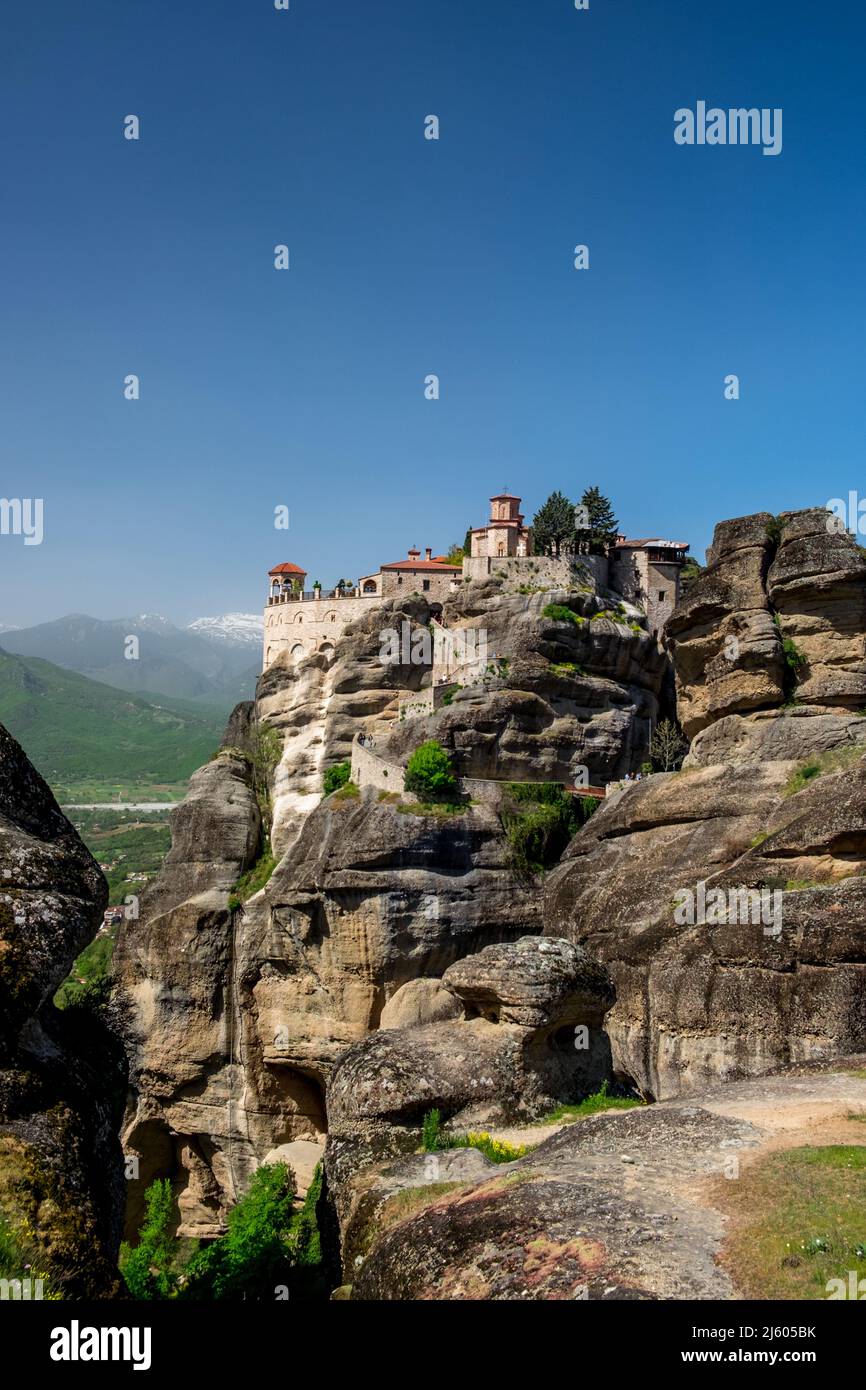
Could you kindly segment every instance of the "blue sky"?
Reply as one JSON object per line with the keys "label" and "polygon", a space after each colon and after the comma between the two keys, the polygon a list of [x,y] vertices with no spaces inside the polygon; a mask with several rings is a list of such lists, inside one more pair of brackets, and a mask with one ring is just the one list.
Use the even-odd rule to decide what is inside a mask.
{"label": "blue sky", "polygon": [[[402,556],[411,543],[440,550],[485,519],[488,496],[507,483],[532,512],[555,487],[577,498],[590,483],[603,487],[626,532],[688,539],[700,559],[719,518],[817,504],[866,486],[863,463],[865,376],[863,6],[847,3],[596,0],[582,13],[568,0],[296,0],[282,13],[268,0],[149,0],[149,4],[9,2],[0,59],[3,187],[0,496],[44,498],[46,535],[40,547],[0,535],[0,621],[28,624],[77,610],[108,618],[148,610],[176,619],[262,606],[269,565],[291,559],[327,584]],[[773,159],[754,147],[680,147],[673,142],[674,110],[697,103],[783,108],[783,152]],[[290,245],[291,270],[273,270],[274,244]],[[574,244],[590,245],[590,271],[573,270]],[[141,400],[123,400],[125,374],[141,376]],[[123,118],[140,116],[141,140],[123,139]],[[274,531],[273,509],[290,507],[291,531]],[[439,142],[423,139],[425,115],[441,119]],[[741,399],[724,400],[726,374],[739,374]],[[424,399],[427,373],[440,375],[441,399]]]}

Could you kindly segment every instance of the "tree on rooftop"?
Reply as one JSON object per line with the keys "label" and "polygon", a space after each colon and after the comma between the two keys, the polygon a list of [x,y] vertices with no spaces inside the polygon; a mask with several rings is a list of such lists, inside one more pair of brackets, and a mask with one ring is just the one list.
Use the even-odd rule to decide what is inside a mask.
{"label": "tree on rooftop", "polygon": [[618,534],[618,523],[609,500],[594,486],[585,490],[580,503],[585,524],[577,527],[577,548],[580,553],[604,554],[616,541]]}
{"label": "tree on rooftop", "polygon": [[570,552],[573,547],[575,527],[574,506],[562,492],[554,491],[535,515],[532,524],[533,547],[536,554],[556,557]]}

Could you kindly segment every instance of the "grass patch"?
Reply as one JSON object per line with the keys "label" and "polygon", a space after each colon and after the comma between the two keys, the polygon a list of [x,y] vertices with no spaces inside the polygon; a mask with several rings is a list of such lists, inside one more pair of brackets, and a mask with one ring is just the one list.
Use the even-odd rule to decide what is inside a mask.
{"label": "grass patch", "polygon": [[379,1235],[384,1231],[412,1217],[423,1210],[439,1197],[466,1186],[463,1182],[436,1182],[421,1186],[407,1188],[388,1199],[377,1214],[375,1235]]}
{"label": "grass patch", "polygon": [[856,746],[833,750],[810,758],[802,763],[789,779],[782,793],[786,796],[795,795],[817,777],[842,770],[860,760],[866,753],[866,745]]}
{"label": "grass patch", "polygon": [[465,813],[468,803],[451,803],[437,802],[433,803],[413,802],[411,803],[402,803],[396,806],[397,813],[406,815],[429,816],[440,818],[447,818]]}
{"label": "grass patch", "polygon": [[331,798],[332,802],[338,802],[358,799],[360,796],[360,791],[357,785],[350,780],[337,790],[331,794]]}
{"label": "grass patch", "polygon": [[754,849],[761,845],[769,836],[769,832],[759,832],[751,839],[749,847]]}
{"label": "grass patch", "polygon": [[230,892],[228,903],[230,911],[235,911],[241,904],[249,899],[262,889],[270,879],[277,862],[267,839],[258,860],[237,881]]}
{"label": "grass patch", "polygon": [[557,675],[576,675],[581,676],[585,675],[584,669],[580,664],[572,662],[560,662],[558,663],[552,663],[550,668],[553,673]]}
{"label": "grass patch", "polygon": [[743,1294],[760,1299],[826,1300],[828,1280],[848,1278],[848,1271],[855,1271],[859,1280],[866,1272],[866,1146],[840,1145],[799,1148],[771,1155],[745,1171],[737,1182],[724,1182],[725,1206],[734,1218],[734,1226],[723,1250],[723,1261]]}
{"label": "grass patch", "polygon": [[538,1124],[571,1123],[602,1111],[613,1109],[622,1110],[642,1106],[647,1103],[638,1098],[612,1095],[608,1089],[608,1083],[604,1082],[600,1089],[577,1104],[570,1105],[566,1104],[560,1105],[539,1120]]}
{"label": "grass patch", "polygon": [[568,606],[561,604],[547,604],[542,611],[542,616],[554,621],[561,621],[570,622],[576,625],[582,625],[586,620],[575,612]]}

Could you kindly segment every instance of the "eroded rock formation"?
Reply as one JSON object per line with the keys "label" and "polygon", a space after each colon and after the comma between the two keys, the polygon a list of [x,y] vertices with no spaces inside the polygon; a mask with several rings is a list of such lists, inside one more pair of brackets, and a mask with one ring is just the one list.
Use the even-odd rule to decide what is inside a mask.
{"label": "eroded rock formation", "polygon": [[4,1278],[46,1277],[48,1291],[72,1298],[108,1296],[117,1288],[116,1262],[125,1196],[122,1158],[117,1133],[125,1086],[123,1051],[94,1013],[80,1008],[59,1011],[51,1000],[79,952],[95,936],[107,898],[107,886],[98,867],[19,746],[0,725],[0,1221],[4,1227]]}
{"label": "eroded rock formation", "polygon": [[[536,884],[516,882],[496,805],[470,804],[459,814],[433,815],[374,790],[322,799],[322,771],[350,756],[352,737],[363,729],[400,759],[426,738],[439,735],[472,772],[520,780],[569,779],[575,763],[587,762],[598,779],[614,774],[646,743],[665,669],[665,657],[635,621],[589,620],[611,602],[586,583],[578,590],[519,596],[491,583],[470,586],[445,614],[449,622],[489,622],[488,649],[509,660],[507,679],[459,692],[452,711],[399,723],[398,698],[429,680],[429,664],[382,664],[382,633],[388,629],[416,631],[430,622],[431,609],[420,595],[378,605],[343,633],[332,662],[317,655],[293,667],[281,658],[261,677],[255,711],[235,712],[221,754],[194,777],[186,803],[172,816],[173,849],[136,922],[125,923],[116,958],[117,988],[130,1013],[132,1093],[125,1132],[126,1150],[140,1156],[140,1179],[131,1192],[130,1227],[140,1219],[142,1191],[156,1175],[175,1181],[183,1234],[208,1236],[223,1228],[226,1211],[266,1153],[297,1141],[324,1143],[326,1086],[343,1052],[373,1031],[412,1024],[436,1026],[455,1015],[455,996],[440,982],[448,968],[469,955],[541,930],[541,898]],[[253,862],[260,842],[260,825],[245,752],[250,716],[279,730],[285,744],[274,784],[273,844],[278,862],[265,888],[233,913],[229,908],[230,887]],[[581,623],[543,618],[542,607],[560,598],[587,615]]]}
{"label": "eroded rock formation", "polygon": [[[545,887],[545,929],[582,943],[610,967],[619,1000],[608,1021],[616,1067],[652,1097],[671,1096],[721,1078],[767,1072],[800,1060],[829,1057],[866,1047],[866,919],[864,911],[866,844],[866,721],[853,711],[863,701],[866,561],[851,537],[826,531],[826,512],[784,514],[779,538],[768,515],[745,518],[718,526],[707,571],[696,581],[670,621],[679,707],[686,730],[695,734],[683,772],[653,777],[609,799],[575,839]],[[696,895],[701,882],[707,891],[748,889],[768,894],[779,922],[778,933],[735,904],[733,921],[685,921],[675,906],[680,889]]]}

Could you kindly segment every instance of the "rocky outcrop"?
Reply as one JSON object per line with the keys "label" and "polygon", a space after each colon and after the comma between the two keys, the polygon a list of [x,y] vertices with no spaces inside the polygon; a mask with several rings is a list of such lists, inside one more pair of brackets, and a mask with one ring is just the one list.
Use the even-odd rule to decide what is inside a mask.
{"label": "rocky outcrop", "polygon": [[[324,1091],[334,1066],[347,1048],[379,1026],[392,1027],[402,1011],[432,1019],[454,1012],[441,1006],[439,978],[454,961],[486,945],[541,930],[540,897],[531,887],[515,885],[508,866],[506,841],[495,812],[481,805],[452,816],[412,813],[373,792],[329,797],[307,818],[293,851],[279,863],[263,891],[232,913],[228,890],[243,870],[258,814],[251,796],[241,793],[244,764],[228,753],[197,774],[187,809],[176,812],[179,845],[187,843],[184,826],[195,818],[196,836],[167,865],[137,924],[125,924],[116,959],[117,986],[131,1014],[133,1090],[124,1147],[141,1158],[139,1183],[131,1188],[130,1226],[140,1218],[140,1196],[154,1176],[170,1176],[176,1185],[184,1235],[211,1235],[222,1229],[227,1210],[257,1164],[272,1150],[295,1141],[320,1142],[326,1128]],[[199,887],[197,864],[207,860],[218,866],[211,888],[183,897],[185,886]],[[211,843],[198,777],[214,796]],[[238,820],[227,833],[228,797]],[[414,1008],[405,996],[416,983]]]}
{"label": "rocky outcrop", "polygon": [[690,766],[771,757],[799,757],[850,742],[855,713],[866,705],[866,556],[849,534],[831,529],[827,511],[816,509],[772,517],[767,512],[722,523],[716,528],[706,567],[681,600],[665,628],[676,666],[678,716],[685,732],[693,741],[689,756]]}
{"label": "rocky outcrop", "polygon": [[[430,637],[431,607],[419,596],[378,604],[343,633],[332,661],[320,653],[292,667],[280,657],[261,678],[254,711],[235,711],[220,755],[194,777],[186,803],[172,817],[173,848],[137,922],[124,924],[116,958],[117,988],[130,1017],[133,1088],[125,1132],[126,1149],[140,1158],[139,1181],[131,1187],[130,1228],[140,1220],[142,1192],[155,1176],[170,1176],[176,1187],[183,1235],[209,1236],[223,1229],[226,1212],[266,1154],[296,1142],[320,1143],[326,1127],[324,1090],[345,1051],[375,1030],[403,1030],[407,1024],[438,1026],[463,1008],[442,977],[463,958],[542,930],[538,886],[514,880],[508,842],[494,804],[468,804],[459,812],[427,812],[373,789],[321,798],[323,769],[349,758],[355,733],[375,734],[377,748],[394,740],[396,762],[426,738],[439,735],[473,769],[502,779],[569,780],[576,762],[586,761],[597,777],[626,764],[633,750],[644,746],[667,661],[653,640],[624,621],[596,617],[610,601],[588,583],[573,592],[510,596],[495,584],[468,587],[461,607],[450,605],[447,622],[489,621],[488,645],[509,661],[508,681],[456,699],[453,712],[398,724],[400,695],[430,681],[430,661],[383,661],[383,634],[392,629]],[[277,863],[264,889],[232,911],[229,891],[255,858],[262,833],[250,781],[250,720],[278,730],[284,750],[274,781],[271,841]],[[580,622],[544,619],[541,608],[558,597],[569,600]],[[518,1024],[514,1020],[497,1033],[496,1047]],[[463,1032],[485,1034],[485,1020]]]}
{"label": "rocky outcrop", "polygon": [[[459,773],[470,778],[576,782],[583,766],[593,784],[603,784],[635,767],[646,757],[651,728],[657,717],[668,662],[654,638],[641,628],[638,611],[620,603],[620,613],[612,617],[614,597],[599,595],[588,583],[579,590],[550,590],[526,595],[507,592],[507,587],[493,579],[466,585],[444,605],[443,617],[451,633],[484,630],[490,664],[505,673],[456,690],[450,704],[423,721],[425,737],[435,737],[453,754]],[[377,749],[389,762],[404,763],[419,740],[418,721],[406,721],[377,741]],[[577,620],[545,617],[545,607],[567,604]]]}
{"label": "rocky outcrop", "polygon": [[581,949],[565,941],[525,937],[514,942],[489,947],[450,966],[441,979],[444,987],[462,1003],[463,1018],[424,1026],[374,1032],[348,1051],[337,1066],[329,1087],[327,1169],[344,1227],[352,1221],[353,1193],[348,1178],[360,1166],[416,1148],[423,1116],[435,1108],[444,1122],[456,1130],[524,1120],[591,1092],[610,1077],[610,1051],[602,1024],[615,996],[608,972]]}
{"label": "rocky outcrop", "polygon": [[866,1105],[866,1084],[860,1074],[802,1074],[712,1088],[695,1099],[591,1117],[560,1129],[516,1162],[495,1165],[474,1149],[406,1154],[335,1174],[331,1180],[343,1213],[344,1284],[338,1296],[357,1300],[596,1301],[737,1299],[740,1295],[724,1260],[727,1196],[743,1169],[783,1143],[815,1142],[816,1125],[844,1125],[846,1113]]}
{"label": "rocky outcrop", "polygon": [[[545,886],[545,930],[581,943],[610,967],[619,997],[608,1021],[616,1070],[655,1098],[691,1091],[713,1079],[764,1073],[810,1058],[829,1058],[866,1045],[866,921],[862,910],[866,863],[866,722],[857,713],[866,629],[864,557],[849,536],[828,532],[826,512],[747,517],[717,527],[707,569],[696,580],[669,623],[683,727],[695,734],[682,772],[652,777],[609,799],[574,840]],[[724,919],[698,916],[699,894],[720,890],[729,906]],[[765,894],[763,920],[752,899],[739,894]],[[689,893],[696,914],[689,917],[682,893]]]}
{"label": "rocky outcrop", "polygon": [[17,743],[0,726],[0,1209],[6,1278],[45,1277],[48,1291],[72,1298],[108,1296],[117,1289],[116,1263],[124,1196],[123,1165],[117,1132],[124,1091],[123,1052],[97,1014],[83,1007],[59,1011],[51,1000],[79,952],[95,936],[107,898],[107,886],[96,864]]}
{"label": "rocky outcrop", "polygon": [[[284,748],[274,783],[274,812],[270,838],[279,858],[291,849],[306,818],[321,801],[323,773],[328,766],[351,759],[352,739],[360,729],[374,735],[397,717],[400,694],[418,690],[430,671],[430,661],[391,662],[382,660],[383,634],[393,629],[401,634],[405,623],[410,634],[429,625],[431,609],[423,597],[413,596],[400,601],[386,600],[346,627],[336,646],[333,659],[318,653],[295,665],[284,653],[261,675],[257,691],[256,712],[259,720],[279,730]],[[411,639],[405,649],[411,653]]]}
{"label": "rocky outcrop", "polygon": [[[233,716],[227,732],[233,742],[193,776],[186,800],[171,815],[172,846],[160,877],[142,899],[139,918],[123,922],[114,957],[114,990],[125,1015],[130,1069],[131,1097],[124,1126],[124,1151],[139,1160],[138,1176],[130,1182],[127,1218],[130,1235],[137,1230],[143,1211],[143,1193],[155,1177],[184,1175],[178,1184],[182,1231],[189,1225],[199,1233],[214,1234],[221,1229],[220,1212],[226,1190],[236,1197],[255,1162],[237,1132],[233,1113],[240,1104],[237,1040],[240,1029],[237,985],[238,923],[229,908],[229,890],[259,854],[262,831],[260,812],[251,785],[250,763],[237,746],[238,720]],[[261,1140],[273,1147],[270,1129]]]}

